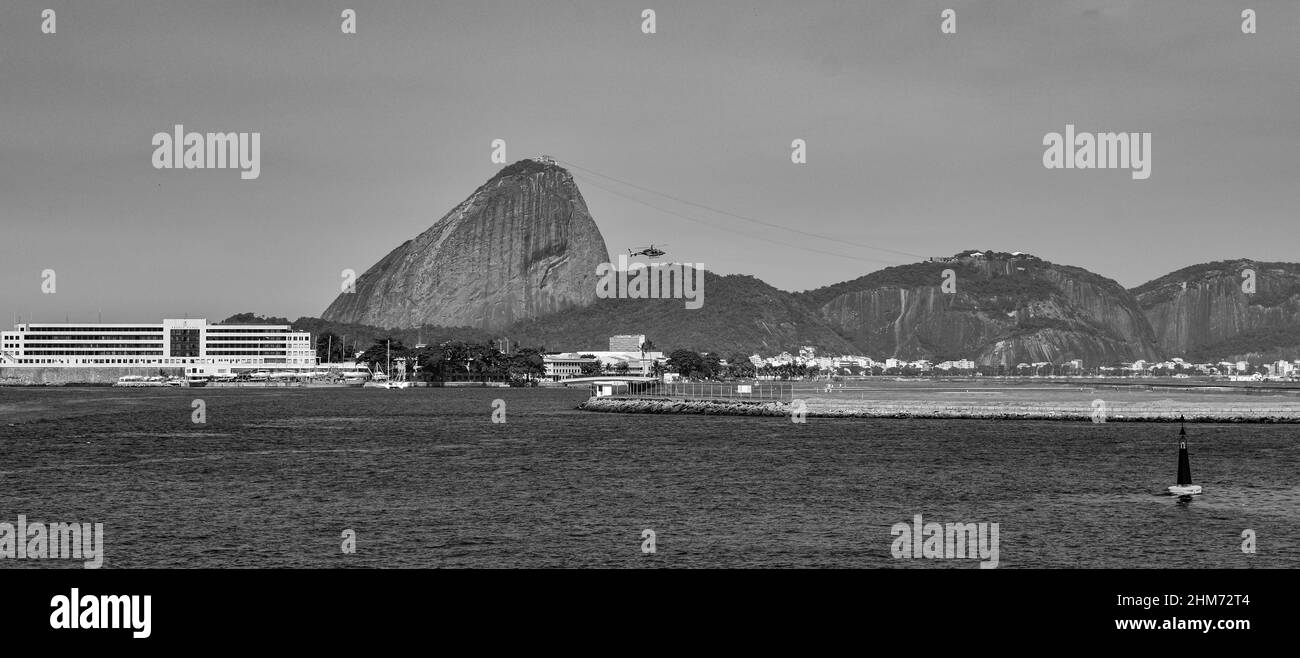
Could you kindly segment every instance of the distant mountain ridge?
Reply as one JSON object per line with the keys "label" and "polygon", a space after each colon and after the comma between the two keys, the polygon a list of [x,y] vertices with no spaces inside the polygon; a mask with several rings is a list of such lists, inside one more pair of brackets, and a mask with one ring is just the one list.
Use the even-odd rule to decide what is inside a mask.
{"label": "distant mountain ridge", "polygon": [[644,334],[660,349],[684,348],[730,355],[735,354],[797,352],[802,346],[813,346],[825,353],[851,353],[854,347],[792,294],[777,289],[754,277],[745,275],[720,275],[705,271],[704,288],[707,292],[703,307],[688,310],[681,299],[602,299],[587,307],[515,324],[506,333],[521,344],[533,344],[569,350],[604,348],[610,335]]}
{"label": "distant mountain ridge", "polygon": [[[1029,254],[965,250],[952,257],[891,267],[810,291],[786,293],[752,276],[706,273],[704,308],[685,309],[680,299],[598,299],[597,266],[610,261],[605,241],[570,173],[549,160],[522,160],[502,169],[427,231],[397,247],[357,279],[356,292],[340,294],[319,323],[393,328],[454,327],[556,350],[597,350],[614,334],[645,334],[660,349],[686,348],[723,353],[777,353],[812,346],[824,353],[864,354],[877,358],[948,360],[969,358],[984,366],[1081,360],[1088,366],[1180,356],[1300,349],[1300,264],[1240,260],[1189,266],[1128,291],[1113,280],[1079,267],[1051,263]],[[1249,265],[1256,269],[1256,294],[1241,293],[1240,271]],[[943,290],[946,269],[955,275],[955,292]]]}
{"label": "distant mountain ridge", "polygon": [[[907,359],[951,360],[968,357],[980,365],[1014,366],[1022,362],[1062,362],[1078,359],[1091,364],[1157,358],[1152,332],[1135,300],[1120,284],[1078,267],[1057,265],[1028,254],[966,251],[944,260],[891,267],[856,279],[797,295],[864,353]],[[953,292],[943,292],[944,271],[953,272]]]}
{"label": "distant mountain ridge", "polygon": [[[1189,266],[1134,288],[1133,292],[1154,330],[1158,344],[1165,353],[1206,358],[1244,357],[1300,346],[1300,264],[1237,259]],[[1248,271],[1254,274],[1254,293],[1248,293],[1242,288],[1249,278],[1242,275]]]}

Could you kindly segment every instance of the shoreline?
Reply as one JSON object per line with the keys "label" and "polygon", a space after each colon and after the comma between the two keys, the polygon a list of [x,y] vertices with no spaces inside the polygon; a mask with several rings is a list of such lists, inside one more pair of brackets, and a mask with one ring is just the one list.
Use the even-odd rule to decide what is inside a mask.
{"label": "shoreline", "polygon": [[[972,419],[979,420],[1042,420],[1094,422],[1094,410],[1087,405],[1041,405],[947,404],[936,402],[907,403],[874,401],[824,400],[809,398],[806,402],[805,418]],[[602,413],[680,414],[787,417],[795,410],[792,402],[768,400],[702,399],[663,397],[615,396],[590,398],[577,406],[578,410]],[[1220,408],[1204,403],[1186,403],[1181,405],[1119,406],[1106,411],[1104,422],[1178,422],[1181,418],[1188,422],[1229,423],[1300,424],[1300,409],[1277,409],[1272,406],[1235,405],[1231,408]]]}

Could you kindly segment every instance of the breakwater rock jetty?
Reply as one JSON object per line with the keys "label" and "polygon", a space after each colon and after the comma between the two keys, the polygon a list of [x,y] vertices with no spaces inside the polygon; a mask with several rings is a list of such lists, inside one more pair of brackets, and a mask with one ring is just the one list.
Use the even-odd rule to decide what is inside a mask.
{"label": "breakwater rock jetty", "polygon": [[1250,399],[1235,400],[1230,404],[1202,399],[1167,399],[1145,402],[1117,401],[1111,404],[1083,398],[1077,403],[1014,401],[960,402],[853,400],[810,397],[791,401],[616,396],[591,398],[579,405],[578,410],[619,413],[728,415],[745,416],[790,416],[797,411],[807,418],[857,418],[1053,420],[1087,422],[1176,422],[1183,417],[1188,422],[1241,423],[1300,423],[1300,400]]}
{"label": "breakwater rock jetty", "polygon": [[791,412],[791,404],[787,402],[773,401],[671,398],[653,397],[640,398],[634,397],[593,397],[577,406],[581,410],[603,412],[626,413],[727,415],[756,416],[788,416]]}

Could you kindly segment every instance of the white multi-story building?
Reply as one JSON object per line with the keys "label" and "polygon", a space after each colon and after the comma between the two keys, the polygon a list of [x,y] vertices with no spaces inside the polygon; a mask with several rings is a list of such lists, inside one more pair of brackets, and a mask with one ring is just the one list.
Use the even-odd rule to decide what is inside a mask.
{"label": "white multi-story building", "polygon": [[208,370],[205,366],[223,366],[241,370],[271,367],[286,369],[316,367],[317,360],[310,334],[284,325],[209,325],[205,319],[167,319],[157,324],[49,323],[18,324],[13,331],[0,332],[0,367],[186,367],[187,372],[200,372]]}
{"label": "white multi-story building", "polygon": [[560,353],[543,355],[544,369],[544,376],[553,381],[561,381],[582,376],[582,368],[588,364],[599,363],[598,359],[589,353]]}

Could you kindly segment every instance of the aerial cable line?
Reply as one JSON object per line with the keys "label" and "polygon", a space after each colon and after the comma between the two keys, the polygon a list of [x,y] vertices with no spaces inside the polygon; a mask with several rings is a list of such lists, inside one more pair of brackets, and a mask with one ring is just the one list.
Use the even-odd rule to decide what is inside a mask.
{"label": "aerial cable line", "polygon": [[713,208],[709,206],[693,202],[660,192],[626,181],[599,173],[567,161],[556,159],[560,163],[567,167],[579,170],[588,174],[610,180],[630,187],[684,204],[697,207],[711,212],[778,229],[837,243],[844,244],[920,259],[926,259],[921,255],[860,243],[801,230]]}
{"label": "aerial cable line", "polygon": [[[737,233],[741,236],[760,240],[783,247],[803,250],[832,256],[877,264],[896,265],[900,263],[833,252],[791,244],[749,233]],[[586,179],[588,184],[618,196],[646,206],[658,211],[691,221],[731,231],[728,227],[719,226],[699,218],[688,216],[656,205],[613,189],[590,179]]]}

